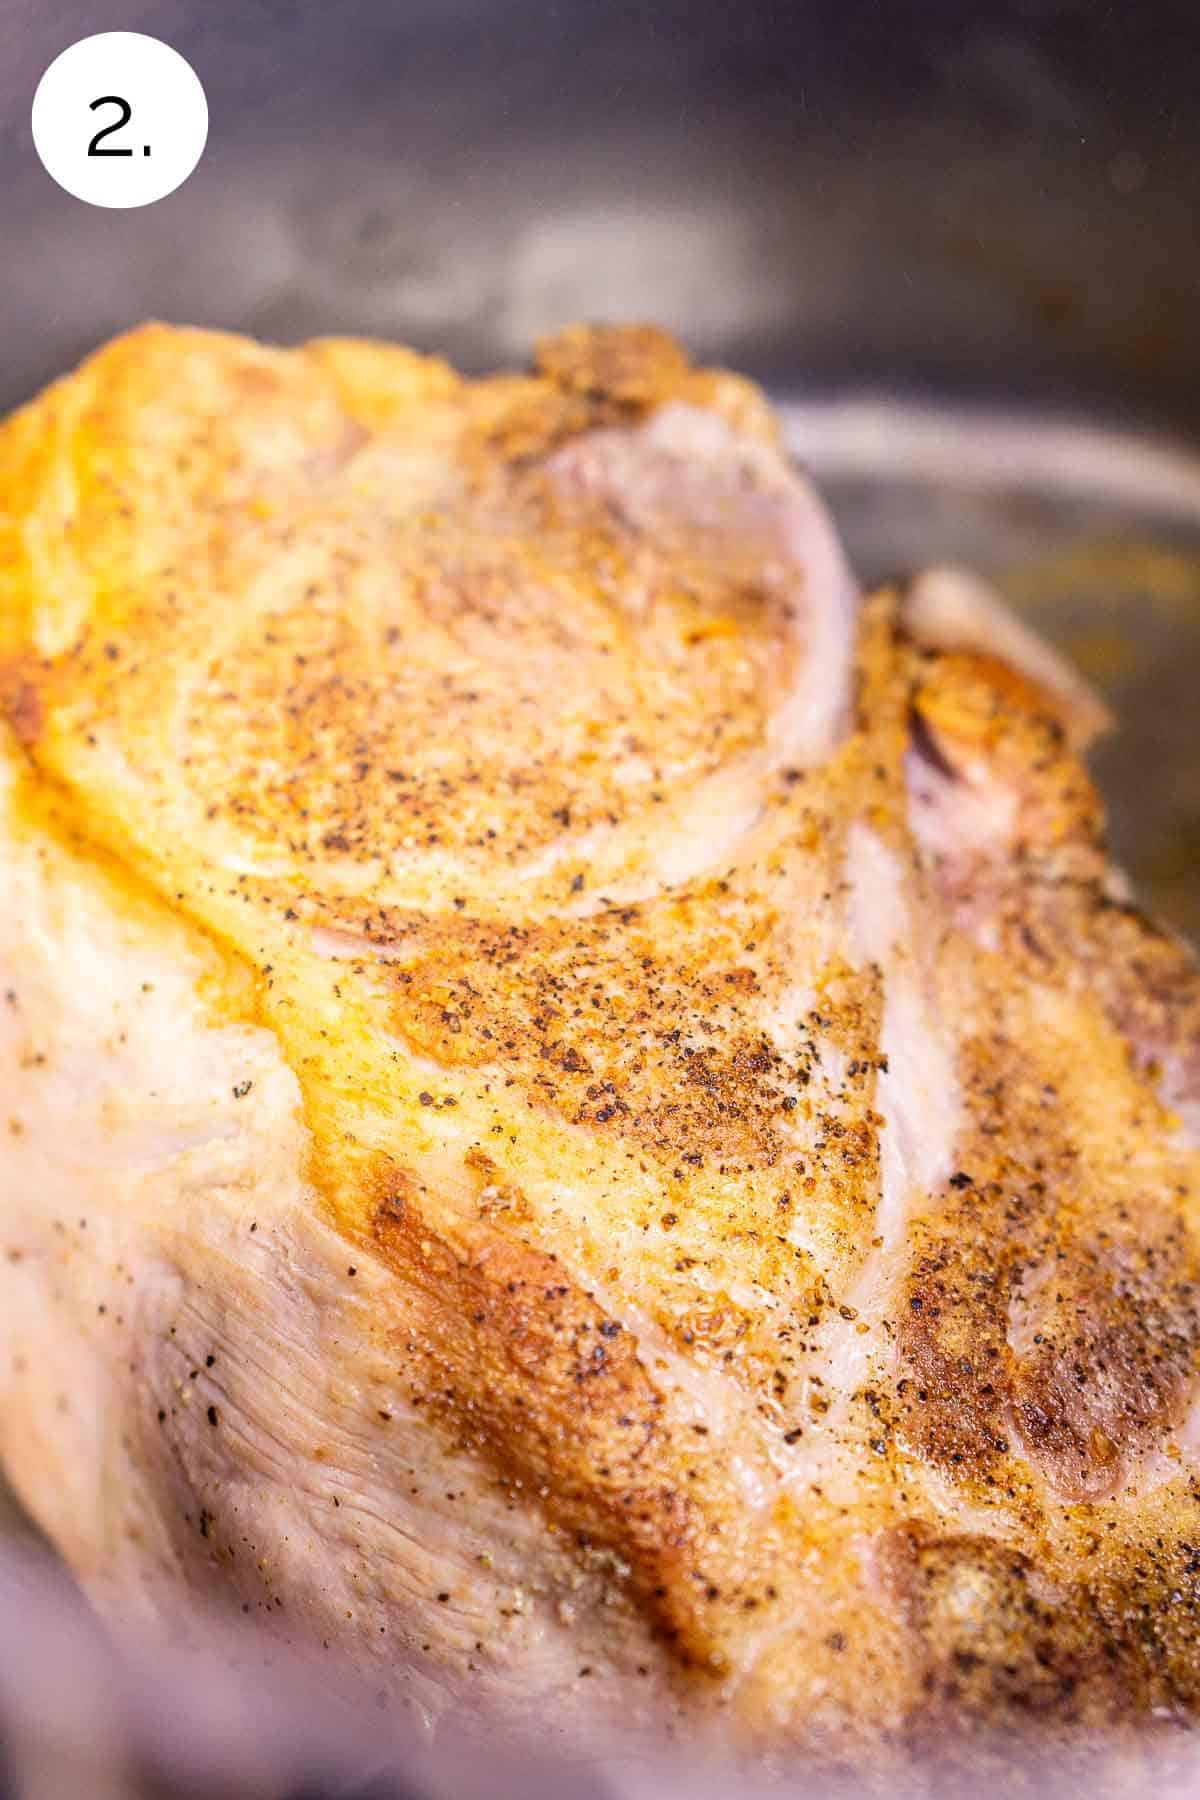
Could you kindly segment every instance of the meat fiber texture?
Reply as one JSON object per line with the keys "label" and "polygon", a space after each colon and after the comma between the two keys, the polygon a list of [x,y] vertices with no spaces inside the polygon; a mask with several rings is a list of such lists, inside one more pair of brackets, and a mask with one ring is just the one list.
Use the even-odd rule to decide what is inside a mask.
{"label": "meat fiber texture", "polygon": [[673,1729],[692,1743],[809,1748],[833,1760],[1029,1734],[1173,1732],[1200,1700],[1200,1327],[1196,1209],[1200,990],[1190,953],[1143,921],[1106,861],[1102,811],[1078,754],[1102,714],[1081,683],[966,575],[944,570],[862,601],[819,499],[784,454],[762,395],[734,375],[697,371],[655,330],[574,328],[540,346],[534,371],[472,382],[409,350],[338,339],[280,352],[229,336],[151,326],[117,340],[6,423],[0,450],[0,1454],[24,1503],[107,1617],[177,1637],[193,1605],[350,1661],[384,1706],[427,1726],[474,1703],[558,1730]]}

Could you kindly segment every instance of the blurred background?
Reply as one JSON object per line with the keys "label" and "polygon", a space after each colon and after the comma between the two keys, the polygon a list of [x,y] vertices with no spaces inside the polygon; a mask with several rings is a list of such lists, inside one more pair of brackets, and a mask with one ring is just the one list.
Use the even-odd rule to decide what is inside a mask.
{"label": "blurred background", "polygon": [[[323,332],[378,334],[444,353],[472,371],[526,359],[534,337],[572,319],[654,319],[678,333],[698,359],[729,363],[762,379],[782,408],[794,448],[821,480],[866,582],[950,558],[979,566],[1111,696],[1123,728],[1095,757],[1112,809],[1113,843],[1155,911],[1200,939],[1200,190],[1200,6],[1190,0],[739,0],[164,0],[0,0],[1,402],[15,405],[108,336],[148,316],[245,330],[282,343]],[[128,213],[91,208],[60,191],[35,158],[28,125],[32,95],[46,64],[76,38],[114,28],[154,33],[187,55],[209,95],[209,148],[189,182],[157,205]]]}

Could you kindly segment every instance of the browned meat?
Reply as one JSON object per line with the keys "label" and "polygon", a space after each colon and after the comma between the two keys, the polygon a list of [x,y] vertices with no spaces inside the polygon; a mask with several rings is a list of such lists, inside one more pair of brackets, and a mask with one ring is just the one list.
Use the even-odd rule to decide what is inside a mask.
{"label": "browned meat", "polygon": [[657,332],[572,330],[542,348],[536,373],[471,383],[408,351],[334,340],[291,352],[156,326],[117,341],[7,424],[1,442],[0,689],[4,734],[0,924],[0,1447],[22,1497],[108,1611],[170,1622],[191,1592],[349,1651],[391,1699],[436,1716],[455,1696],[497,1695],[556,1718],[688,1719],[723,1736],[856,1745],[919,1740],[935,1728],[1192,1718],[1200,1689],[1197,1157],[1200,990],[1190,956],[1142,922],[1105,863],[1101,810],[1074,748],[1101,721],[1082,686],[962,577],[943,572],[861,606],[821,506],[781,452],[761,396],[731,376],[698,372]]}

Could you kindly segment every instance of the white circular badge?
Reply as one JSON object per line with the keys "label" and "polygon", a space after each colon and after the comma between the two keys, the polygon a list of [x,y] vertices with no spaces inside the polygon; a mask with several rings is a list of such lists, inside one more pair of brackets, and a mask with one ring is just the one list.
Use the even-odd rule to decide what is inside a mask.
{"label": "white circular badge", "polygon": [[174,191],[195,168],[206,145],[209,111],[201,82],[186,59],[158,38],[134,32],[107,32],[83,38],[62,52],[46,70],[33,97],[32,138],[43,165],[60,186],[79,199],[106,208],[133,208],[153,203]]}

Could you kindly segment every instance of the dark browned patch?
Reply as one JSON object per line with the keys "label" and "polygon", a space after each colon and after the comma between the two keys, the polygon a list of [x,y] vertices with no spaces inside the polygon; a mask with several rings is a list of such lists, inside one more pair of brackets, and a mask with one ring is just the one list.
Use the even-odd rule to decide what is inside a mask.
{"label": "dark browned patch", "polygon": [[371,1234],[378,1251],[403,1278],[434,1300],[446,1323],[428,1350],[437,1369],[437,1410],[488,1452],[503,1477],[538,1495],[560,1529],[566,1527],[582,1547],[608,1547],[628,1565],[630,1584],[665,1638],[685,1660],[708,1656],[689,1579],[705,1529],[697,1501],[679,1485],[685,1468],[702,1460],[696,1445],[674,1445],[663,1417],[663,1397],[639,1360],[637,1339],[570,1281],[554,1258],[478,1224],[431,1226],[418,1182],[393,1168],[379,1171],[371,1204]]}
{"label": "dark browned patch", "polygon": [[924,1458],[959,1479],[994,1484],[999,1461],[1010,1449],[1006,1424],[1012,1375],[1005,1340],[1009,1288],[1003,1260],[979,1223],[987,1202],[974,1206],[954,1207],[945,1228],[926,1242],[906,1286],[900,1324],[900,1376],[897,1384],[903,1437]]}
{"label": "dark browned patch", "polygon": [[[926,1240],[907,1284],[900,1333],[899,1395],[904,1438],[922,1456],[966,1484],[989,1488],[1023,1481],[1013,1457],[1032,1463],[1056,1494],[1072,1500],[1098,1499],[1112,1492],[1129,1465],[1153,1449],[1179,1419],[1191,1388],[1198,1326],[1193,1247],[1180,1218],[1148,1204],[1138,1223],[1139,1246],[1121,1246],[1100,1198],[1088,1227],[1096,1242],[1062,1228],[1047,1194],[1007,1192],[994,1183],[980,1196],[965,1193]],[[1022,1325],[1019,1354],[1009,1341],[1024,1270],[1046,1258],[1052,1271],[1034,1317]],[[1041,1243],[1043,1251],[1030,1259],[1030,1243]]]}
{"label": "dark browned patch", "polygon": [[1195,1352],[1200,1338],[1194,1253],[1183,1220],[1148,1198],[1138,1212],[1135,1241],[1121,1242],[1103,1214],[1095,1220],[1088,1240],[1063,1243],[1025,1333],[1033,1339],[1015,1366],[1012,1412],[1026,1451],[1061,1496],[1082,1500],[1099,1498],[1113,1491],[1130,1461],[1154,1448],[1181,1419],[1191,1387]]}
{"label": "dark browned patch", "polygon": [[638,410],[648,407],[681,382],[688,369],[687,359],[673,337],[652,325],[614,327],[575,325],[540,340],[536,346],[535,363],[538,371],[569,392],[581,393],[594,401],[609,401],[619,408]]}
{"label": "dark browned patch", "polygon": [[1152,1713],[1178,1715],[1195,1705],[1197,1682],[1195,1647],[1200,1599],[1200,1560],[1185,1521],[1180,1527],[1109,1545],[1101,1557],[1103,1534],[1087,1530],[1066,1572],[1035,1543],[1021,1549],[982,1534],[940,1534],[931,1525],[915,1521],[886,1533],[878,1544],[876,1569],[912,1634],[919,1673],[919,1696],[910,1716],[908,1736],[924,1748],[935,1748],[950,1734],[990,1729],[1107,1729]]}
{"label": "dark browned patch", "polygon": [[19,742],[27,746],[32,745],[40,735],[44,724],[44,705],[37,677],[38,665],[32,657],[16,657],[0,662],[0,711]]}
{"label": "dark browned patch", "polygon": [[1080,1593],[1062,1594],[1027,1555],[986,1536],[966,1534],[939,1536],[929,1527],[915,1523],[889,1534],[881,1547],[880,1569],[914,1636],[919,1660],[921,1698],[912,1723],[919,1734],[1010,1714],[1070,1723],[1125,1699],[1118,1692],[1119,1673],[1105,1655],[1100,1618]]}

